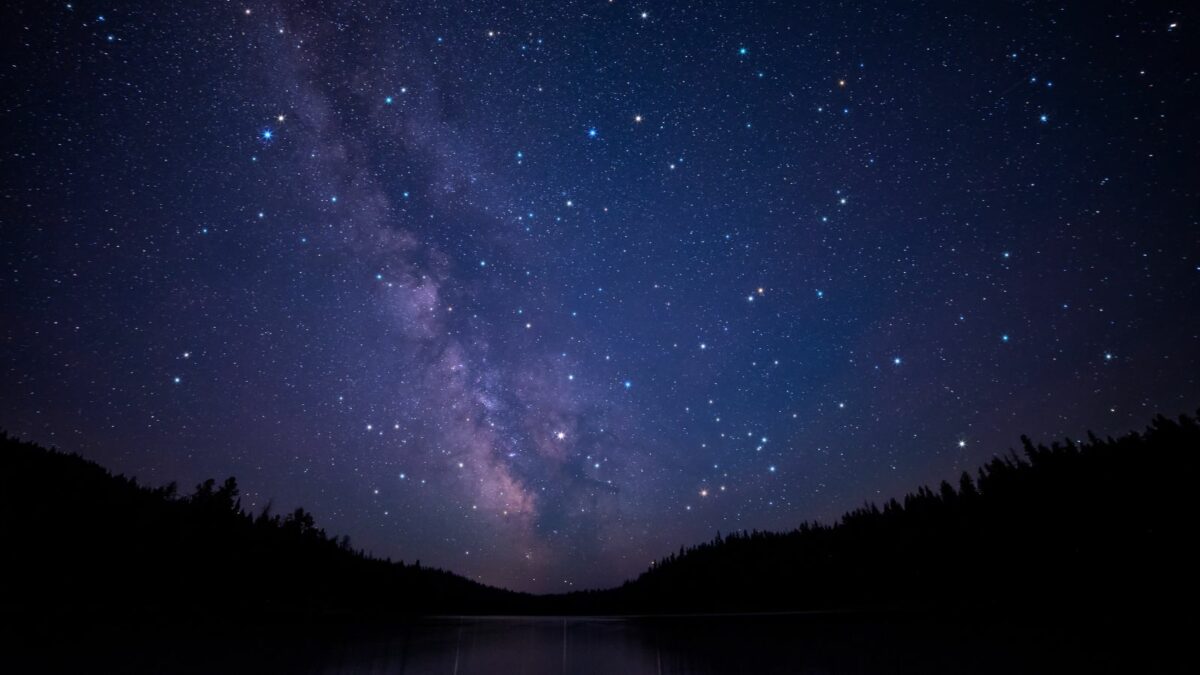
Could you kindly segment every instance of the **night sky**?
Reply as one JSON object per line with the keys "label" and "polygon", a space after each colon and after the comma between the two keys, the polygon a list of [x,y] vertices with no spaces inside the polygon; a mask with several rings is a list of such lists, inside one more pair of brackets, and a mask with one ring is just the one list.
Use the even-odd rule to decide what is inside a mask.
{"label": "night sky", "polygon": [[247,508],[310,509],[321,526],[378,555],[439,566],[512,589],[548,591],[616,584],[666,554],[730,530],[788,528],[950,477],[1018,444],[1019,433],[1045,439],[1139,429],[1156,411],[1174,415],[1200,406],[1200,170],[1198,22],[1185,3],[974,3],[608,2],[147,2],[8,2],[0,77],[0,427],[27,439],[69,450],[152,484],[236,475]]}

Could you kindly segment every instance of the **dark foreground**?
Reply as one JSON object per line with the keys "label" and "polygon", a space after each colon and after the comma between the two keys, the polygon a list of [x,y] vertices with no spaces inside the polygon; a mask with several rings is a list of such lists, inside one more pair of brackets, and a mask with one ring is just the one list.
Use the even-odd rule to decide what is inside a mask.
{"label": "dark foreground", "polygon": [[1033,620],[969,620],[874,614],[796,614],[786,615],[629,618],[593,617],[445,617],[383,627],[317,626],[247,630],[244,623],[235,628],[125,628],[109,625],[65,635],[59,627],[7,647],[7,672],[74,672],[175,673],[179,672],[493,674],[615,673],[621,675],[672,673],[880,673],[1183,672],[1188,666],[1169,655],[1182,643],[1148,627],[1144,617],[1089,622],[1041,616]]}

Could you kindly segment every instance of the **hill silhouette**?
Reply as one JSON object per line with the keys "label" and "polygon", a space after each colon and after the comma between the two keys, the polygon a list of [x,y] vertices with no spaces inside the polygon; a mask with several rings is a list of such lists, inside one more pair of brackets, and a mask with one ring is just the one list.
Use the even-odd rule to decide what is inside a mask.
{"label": "hill silhouette", "polygon": [[485,586],[445,571],[373,558],[326,534],[302,508],[285,515],[250,514],[240,505],[236,480],[206,481],[184,496],[173,485],[149,488],[85,459],[0,435],[0,529],[8,549],[2,605],[6,612],[46,615],[148,617],[338,617],[399,617],[422,614],[509,613],[674,613],[841,609],[942,609],[965,610],[1164,606],[1180,594],[1196,560],[1189,543],[1195,509],[1191,490],[1200,449],[1200,427],[1192,416],[1172,420],[1159,415],[1143,433],[1040,445],[1022,437],[1023,452],[995,458],[974,473],[879,504],[867,504],[830,525],[807,523],[790,532],[736,532],[664,558],[634,580],[614,589],[535,597]]}
{"label": "hill silhouette", "polygon": [[351,548],[348,538],[329,537],[302,507],[284,515],[271,514],[269,508],[254,516],[241,507],[236,479],[204,481],[191,494],[179,495],[175,483],[153,489],[123,476],[115,476],[92,461],[0,435],[0,532],[9,545],[1,605],[8,611],[43,614],[200,619],[218,617],[231,622],[240,617],[391,617],[432,613],[478,613],[510,607],[520,594],[489,587],[442,570],[373,558]]}
{"label": "hill silhouette", "polygon": [[594,611],[653,612],[722,612],[835,609],[1065,610],[1159,608],[1178,602],[1196,569],[1196,557],[1188,535],[1194,528],[1196,509],[1193,484],[1200,452],[1200,425],[1188,415],[1172,420],[1159,415],[1144,432],[1103,439],[1089,433],[1086,442],[1066,440],[1045,446],[1022,437],[1022,452],[994,458],[973,474],[964,472],[955,485],[943,481],[935,490],[927,487],[880,505],[868,503],[831,525],[807,523],[790,532],[741,532],[728,534],[662,559],[633,581],[613,590],[562,597],[563,607],[584,606]]}

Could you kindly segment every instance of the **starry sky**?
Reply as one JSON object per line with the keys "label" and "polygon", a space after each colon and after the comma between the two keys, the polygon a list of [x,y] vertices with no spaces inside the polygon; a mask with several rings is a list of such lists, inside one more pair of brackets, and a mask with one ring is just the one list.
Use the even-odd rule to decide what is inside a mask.
{"label": "starry sky", "polygon": [[540,592],[614,585],[666,554],[730,530],[788,528],[958,474],[1015,445],[1021,432],[1042,438],[1121,432],[1200,405],[1200,272],[1197,18],[1185,2],[485,2],[49,2],[6,3],[0,94],[0,427],[156,484],[238,476],[249,509],[308,507],[323,527],[378,555],[448,568],[488,583]]}

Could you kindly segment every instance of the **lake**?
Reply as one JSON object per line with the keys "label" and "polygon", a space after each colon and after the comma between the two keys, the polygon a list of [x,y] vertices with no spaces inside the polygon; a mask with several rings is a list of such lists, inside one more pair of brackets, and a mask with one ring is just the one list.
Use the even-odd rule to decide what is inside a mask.
{"label": "lake", "polygon": [[[952,673],[1105,672],[1117,669],[1108,648],[1117,644],[1092,628],[1082,629],[1074,622],[1042,621],[1036,629],[1017,621],[953,621],[890,615],[825,614],[663,617],[443,617],[393,625],[198,630],[104,627],[85,631],[58,648],[31,648],[31,661],[24,667],[37,672],[232,672],[349,674],[365,673],[457,675],[599,673],[626,675],[745,673]],[[1142,672],[1166,672],[1146,660]]]}

